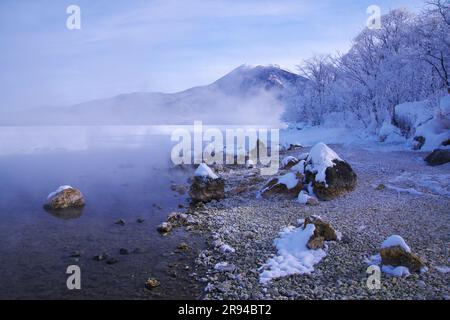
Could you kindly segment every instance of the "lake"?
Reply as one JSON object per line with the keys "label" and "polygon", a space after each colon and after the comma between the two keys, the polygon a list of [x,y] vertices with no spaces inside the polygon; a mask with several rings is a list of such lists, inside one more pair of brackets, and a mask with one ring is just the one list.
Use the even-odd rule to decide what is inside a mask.
{"label": "lake", "polygon": [[[156,230],[156,226],[165,220],[169,213],[178,210],[179,205],[188,206],[187,195],[181,195],[171,190],[171,184],[186,184],[193,171],[174,168],[170,160],[170,151],[173,144],[170,140],[171,127],[123,126],[101,127],[0,127],[0,270],[0,299],[44,299],[48,298],[77,299],[171,299],[198,298],[202,293],[202,286],[192,281],[193,263],[198,250],[204,246],[202,238],[196,234],[177,229],[167,236],[161,236]],[[82,211],[62,216],[49,213],[42,208],[48,194],[61,185],[70,185],[81,190],[86,200],[86,206]],[[68,290],[66,286],[66,270],[69,265],[78,265],[81,269],[81,290]],[[160,280],[161,286],[150,291],[144,288],[144,281],[151,277]],[[92,257],[105,253],[119,261],[110,265],[102,261],[95,261]],[[187,243],[194,248],[185,252],[177,252],[176,248],[182,241]],[[127,221],[124,226],[114,224],[119,218]],[[130,253],[124,256],[118,253],[123,247]],[[80,257],[70,257],[75,252],[81,253]],[[138,224],[138,218],[146,220]]]}

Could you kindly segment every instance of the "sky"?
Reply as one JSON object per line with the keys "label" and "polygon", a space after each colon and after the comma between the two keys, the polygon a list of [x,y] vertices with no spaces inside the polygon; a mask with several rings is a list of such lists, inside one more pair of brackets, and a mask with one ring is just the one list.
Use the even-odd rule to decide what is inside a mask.
{"label": "sky", "polygon": [[[317,54],[344,52],[349,48],[352,38],[365,27],[369,15],[366,11],[369,5],[379,5],[383,14],[394,8],[404,7],[417,12],[423,7],[423,0],[196,0],[133,0],[123,1],[101,0],[1,0],[0,8],[0,111],[47,105],[66,105],[133,92],[176,92],[195,86],[209,84],[242,64],[259,65],[274,64],[295,72],[302,60]],[[65,24],[69,16],[66,12],[68,5],[77,5],[81,10],[81,30],[69,30]]]}

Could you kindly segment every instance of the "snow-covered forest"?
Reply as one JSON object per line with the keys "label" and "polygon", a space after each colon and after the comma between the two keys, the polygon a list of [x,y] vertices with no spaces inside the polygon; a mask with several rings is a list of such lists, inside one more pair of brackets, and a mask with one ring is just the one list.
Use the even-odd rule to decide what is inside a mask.
{"label": "snow-covered forest", "polygon": [[[301,84],[295,97],[288,105],[283,117],[285,121],[296,127],[332,125],[344,125],[360,128],[371,134],[379,135],[381,142],[393,134],[413,139],[417,136],[416,130],[436,136],[450,129],[449,103],[450,85],[449,81],[450,65],[450,2],[446,0],[434,0],[426,2],[422,11],[418,15],[403,9],[396,9],[381,17],[381,29],[364,28],[354,39],[350,50],[344,54],[318,55],[306,60],[299,66],[300,74],[310,80]],[[425,130],[417,127],[432,119],[433,123]],[[411,105],[397,109],[397,105],[421,101]]]}

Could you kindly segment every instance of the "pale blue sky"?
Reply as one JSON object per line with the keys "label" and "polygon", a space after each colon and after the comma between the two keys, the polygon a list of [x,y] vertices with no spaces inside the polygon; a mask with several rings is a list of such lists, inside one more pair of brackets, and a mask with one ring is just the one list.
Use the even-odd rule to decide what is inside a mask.
{"label": "pale blue sky", "polygon": [[[369,5],[375,4],[381,7],[383,14],[392,8],[405,7],[417,12],[422,6],[423,0],[275,0],[271,1],[259,0],[132,0],[128,1],[96,0],[1,0],[0,5],[0,109],[47,105],[60,105],[113,96],[122,93],[141,91],[173,92],[212,82],[241,64],[276,64],[294,71],[301,60],[317,53],[330,53],[347,50],[351,40],[364,26],[368,17],[366,10]],[[66,7],[71,4],[80,5],[82,29],[70,31],[66,27]]]}

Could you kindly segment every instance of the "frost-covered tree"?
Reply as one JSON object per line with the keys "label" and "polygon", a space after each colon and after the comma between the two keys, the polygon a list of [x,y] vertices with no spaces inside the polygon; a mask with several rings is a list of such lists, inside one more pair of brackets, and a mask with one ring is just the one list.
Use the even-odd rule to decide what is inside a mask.
{"label": "frost-covered tree", "polygon": [[344,118],[356,118],[367,128],[376,131],[385,123],[394,122],[394,107],[400,103],[421,100],[449,92],[450,50],[449,0],[430,0],[422,13],[415,15],[403,9],[392,10],[382,17],[380,29],[365,29],[354,38],[351,48],[347,53],[335,56],[317,56],[303,62],[299,69],[301,75],[308,79],[284,115],[285,120],[310,124],[321,124],[331,113],[340,112]]}

